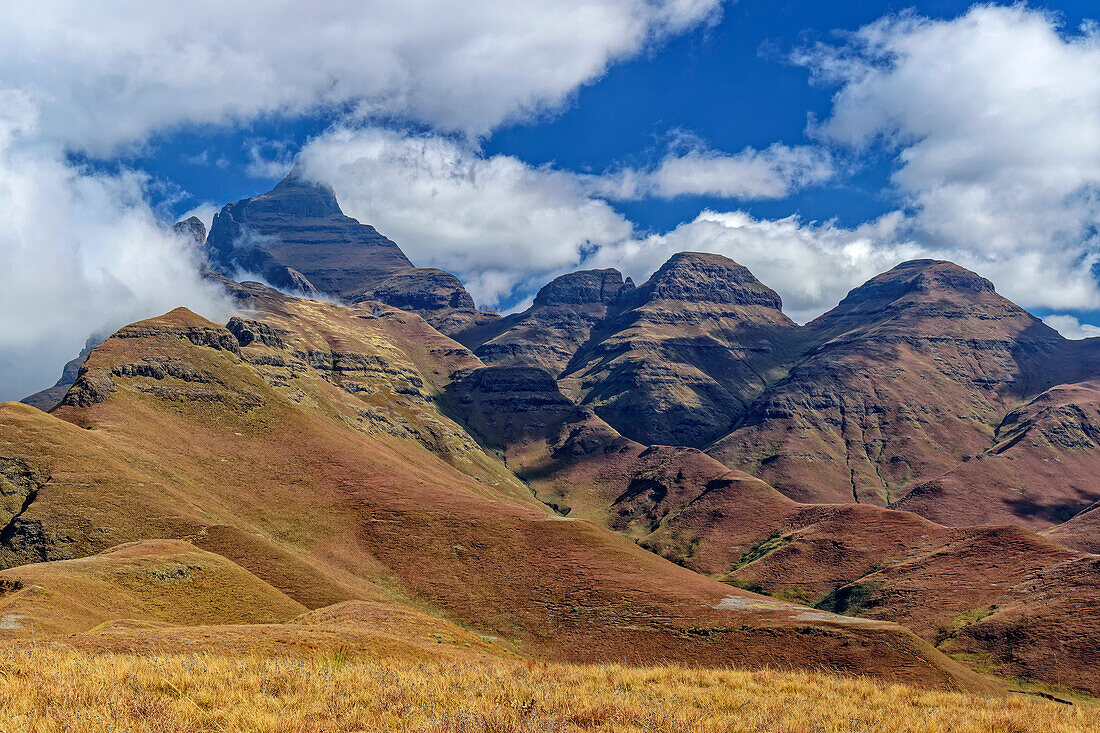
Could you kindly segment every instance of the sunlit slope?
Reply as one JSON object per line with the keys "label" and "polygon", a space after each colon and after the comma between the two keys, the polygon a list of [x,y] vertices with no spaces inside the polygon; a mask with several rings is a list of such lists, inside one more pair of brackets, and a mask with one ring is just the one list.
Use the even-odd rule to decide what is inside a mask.
{"label": "sunlit slope", "polygon": [[[293,346],[301,336],[282,335],[261,346],[184,310],[125,328],[94,351],[65,402],[52,416],[12,403],[0,407],[0,450],[27,474],[25,506],[4,531],[7,565],[84,556],[130,540],[189,537],[214,549],[302,605],[317,608],[350,598],[431,609],[471,630],[500,638],[524,653],[574,661],[684,662],[694,664],[838,669],[933,685],[983,687],[985,683],[899,626],[876,621],[853,621],[786,604],[754,600],[752,596],[676,566],[593,523],[561,519],[530,497],[515,497],[516,482],[493,478],[494,462],[473,445],[447,453],[423,438],[434,418],[442,427],[456,426],[435,409],[424,371],[438,357],[421,355],[408,376],[397,358],[366,363],[361,372],[318,373],[307,350]],[[319,304],[313,308],[370,323],[389,317]],[[310,594],[311,578],[320,576],[324,593]],[[418,374],[422,392],[402,392]],[[350,354],[343,345],[327,353]]]}

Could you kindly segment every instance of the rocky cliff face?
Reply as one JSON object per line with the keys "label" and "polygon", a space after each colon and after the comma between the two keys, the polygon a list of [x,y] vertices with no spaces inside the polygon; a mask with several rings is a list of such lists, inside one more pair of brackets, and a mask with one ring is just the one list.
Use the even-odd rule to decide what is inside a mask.
{"label": "rocky cliff face", "polygon": [[78,377],[80,368],[84,363],[94,348],[104,341],[106,337],[101,335],[93,335],[87,339],[84,347],[76,357],[65,364],[61,376],[55,384],[51,387],[24,398],[22,402],[42,410],[47,411],[59,404]]}
{"label": "rocky cliff face", "polygon": [[500,365],[522,365],[539,367],[556,376],[562,372],[576,353],[589,339],[593,329],[614,310],[624,294],[634,289],[633,282],[614,269],[579,271],[558,277],[539,291],[531,307],[526,312],[506,317],[479,332],[469,334],[476,353],[486,363]]}
{"label": "rocky cliff face", "polygon": [[682,253],[674,256],[643,285],[621,296],[617,308],[595,328],[589,341],[575,354],[560,378],[565,390],[627,436],[643,443],[701,446],[726,433],[739,420],[754,397],[773,379],[771,372],[790,355],[796,327],[782,312],[779,295],[759,282],[745,267],[717,254]]}
{"label": "rocky cliff face", "polygon": [[191,243],[198,247],[202,247],[206,244],[207,232],[205,224],[195,216],[175,223],[171,228],[172,232],[182,237]]}
{"label": "rocky cliff face", "polygon": [[215,216],[206,244],[207,259],[216,271],[229,277],[259,276],[276,287],[313,296],[326,293],[352,303],[373,300],[417,311],[446,333],[455,333],[497,317],[477,310],[472,299],[455,276],[435,269],[414,267],[397,245],[372,227],[344,215],[331,188],[302,179],[293,173],[266,194],[227,205]]}

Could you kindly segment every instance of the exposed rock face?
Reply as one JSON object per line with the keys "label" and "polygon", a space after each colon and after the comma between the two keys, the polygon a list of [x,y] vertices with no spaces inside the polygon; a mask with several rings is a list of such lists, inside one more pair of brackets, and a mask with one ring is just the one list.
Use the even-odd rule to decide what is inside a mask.
{"label": "exposed rock face", "polygon": [[179,221],[172,226],[172,231],[198,246],[203,247],[206,243],[207,235],[207,231],[204,223],[196,217],[192,216],[185,220]]}
{"label": "exposed rock face", "polygon": [[616,269],[580,271],[561,276],[542,288],[527,311],[507,317],[463,338],[465,344],[476,345],[475,352],[486,363],[501,365],[523,365],[539,367],[556,376],[562,372],[574,355],[588,340],[593,330],[634,286],[629,278],[625,281]]}
{"label": "exposed rock face", "polygon": [[1066,342],[1056,332],[996,293],[989,281],[949,262],[923,260],[905,263],[852,291],[837,307],[803,328],[808,347],[783,380],[773,385],[755,402],[738,429],[715,445],[709,452],[730,466],[746,469],[799,501],[858,501],[885,504],[897,501],[921,481],[943,473],[991,448],[1000,419],[1025,395],[1048,385],[1042,368]]}
{"label": "exposed rock face", "polygon": [[42,410],[47,411],[59,404],[77,378],[81,367],[91,353],[93,349],[105,340],[105,336],[94,334],[87,339],[84,347],[76,357],[65,364],[61,376],[57,382],[51,387],[24,398],[22,402]]}
{"label": "exposed rock face", "polygon": [[504,447],[527,439],[544,437],[556,424],[584,412],[560,393],[553,378],[543,370],[533,367],[509,366],[478,369],[455,381],[448,391],[449,402],[472,430],[495,447]]}
{"label": "exposed rock face", "polygon": [[421,312],[443,331],[453,333],[497,317],[477,310],[472,300],[456,277],[432,268],[415,268],[397,245],[371,227],[343,214],[331,188],[304,180],[293,173],[268,193],[227,205],[215,217],[206,245],[208,259],[215,270],[230,277],[255,273],[277,287],[311,296],[325,293],[352,302],[375,300]]}
{"label": "exposed rock face", "polygon": [[283,180],[269,193],[227,205],[215,216],[207,242],[207,251],[211,265],[218,271],[231,276],[239,271],[256,273],[281,285],[286,276],[281,268],[291,268],[304,276],[319,290],[344,298],[353,298],[388,275],[412,265],[395,243],[381,235],[371,226],[362,224],[343,214],[331,189],[292,176]]}
{"label": "exposed rock face", "polygon": [[682,253],[674,256],[642,286],[621,296],[617,310],[594,329],[592,338],[577,352],[561,376],[563,388],[628,437],[647,444],[702,446],[728,432],[744,413],[748,404],[771,380],[770,372],[790,356],[796,325],[782,313],[780,296],[754,278],[745,267],[717,254]]}
{"label": "exposed rock face", "polygon": [[609,306],[617,302],[624,292],[628,292],[634,288],[633,282],[628,278],[624,281],[620,272],[611,268],[600,270],[583,270],[558,277],[539,291],[533,302],[534,306],[590,305],[597,304]]}

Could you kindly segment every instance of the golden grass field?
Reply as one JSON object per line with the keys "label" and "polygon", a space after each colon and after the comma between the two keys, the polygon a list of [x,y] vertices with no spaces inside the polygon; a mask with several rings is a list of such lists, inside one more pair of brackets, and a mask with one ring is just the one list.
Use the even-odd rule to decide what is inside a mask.
{"label": "golden grass field", "polygon": [[640,732],[725,731],[1079,731],[1100,730],[1100,712],[1096,708],[1064,705],[1024,696],[990,697],[931,691],[850,678],[804,673],[713,671],[667,667],[576,666],[505,661],[375,662],[351,661],[339,654],[309,658],[249,656],[88,654],[54,646],[6,649],[0,652],[0,731],[424,731],[486,733],[577,731],[636,731]]}

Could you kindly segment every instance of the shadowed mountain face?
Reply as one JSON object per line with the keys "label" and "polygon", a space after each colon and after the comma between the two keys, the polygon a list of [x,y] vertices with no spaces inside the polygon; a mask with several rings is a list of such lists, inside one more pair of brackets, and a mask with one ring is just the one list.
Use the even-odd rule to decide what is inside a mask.
{"label": "shadowed mountain face", "polygon": [[[808,346],[784,379],[770,386],[752,407],[740,427],[708,451],[722,462],[751,471],[799,501],[856,501],[888,504],[900,501],[916,487],[992,450],[1007,438],[998,436],[999,427],[1026,399],[1050,387],[1069,348],[1063,337],[997,293],[989,281],[948,262],[914,261],[899,266],[852,291],[839,306],[801,329]],[[994,503],[958,496],[955,508],[939,517],[957,523],[978,523],[1013,516]],[[1090,503],[1087,495],[1072,498],[1077,505]],[[1100,486],[1077,488],[1100,495]],[[1017,494],[1023,486],[999,487]]]}
{"label": "shadowed mountain face", "polygon": [[230,277],[257,275],[277,287],[312,295],[330,295],[352,303],[373,300],[422,313],[434,326],[447,333],[455,333],[488,320],[495,320],[497,316],[479,311],[457,277],[441,270],[414,267],[397,245],[372,227],[344,215],[331,188],[307,181],[292,173],[270,192],[225,206],[215,217],[205,245],[209,262],[216,271]]}
{"label": "shadowed mountain face", "polygon": [[749,403],[768,383],[771,371],[789,356],[795,326],[781,311],[780,297],[735,262],[717,254],[682,253],[673,257],[641,287],[623,292],[559,376],[565,392],[592,409],[626,436],[647,443],[700,446],[724,434],[738,421]]}
{"label": "shadowed mountain face", "polygon": [[634,286],[629,278],[625,281],[616,269],[579,271],[558,277],[539,291],[531,307],[525,312],[508,316],[483,328],[464,334],[461,341],[475,347],[475,353],[486,363],[504,366],[516,365],[537,366],[556,376],[562,372],[574,355],[589,339],[593,330]]}

